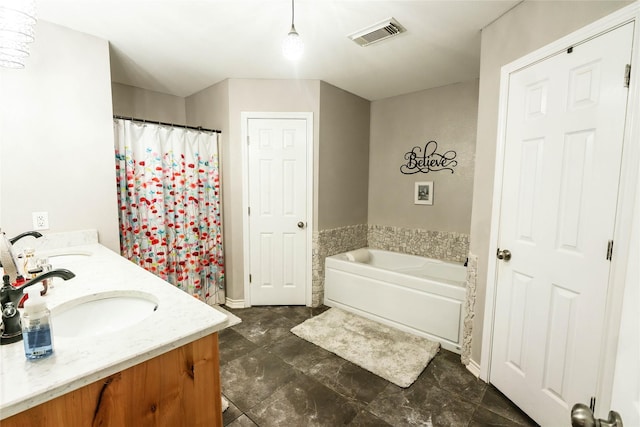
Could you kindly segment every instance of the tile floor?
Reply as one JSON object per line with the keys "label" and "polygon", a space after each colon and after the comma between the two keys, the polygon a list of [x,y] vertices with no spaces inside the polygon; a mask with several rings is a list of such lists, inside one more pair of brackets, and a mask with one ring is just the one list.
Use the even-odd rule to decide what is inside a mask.
{"label": "tile floor", "polygon": [[459,355],[442,349],[414,383],[405,390],[343,359],[292,334],[289,329],[310,317],[322,313],[327,307],[318,308],[278,306],[241,309],[227,309],[241,318],[243,322],[220,333],[221,378],[223,395],[229,400],[230,406],[224,414],[224,425],[229,427],[274,426],[442,426],[536,426],[534,422],[494,388],[475,378],[460,362]]}

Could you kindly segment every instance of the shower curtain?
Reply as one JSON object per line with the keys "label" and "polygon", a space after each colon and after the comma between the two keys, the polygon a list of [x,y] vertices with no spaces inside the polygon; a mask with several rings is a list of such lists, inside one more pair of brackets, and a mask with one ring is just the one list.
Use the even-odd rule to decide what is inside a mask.
{"label": "shower curtain", "polygon": [[120,249],[123,256],[181,289],[211,305],[224,303],[224,263],[222,239],[220,182],[217,133],[120,119],[114,119],[115,149],[120,231]]}

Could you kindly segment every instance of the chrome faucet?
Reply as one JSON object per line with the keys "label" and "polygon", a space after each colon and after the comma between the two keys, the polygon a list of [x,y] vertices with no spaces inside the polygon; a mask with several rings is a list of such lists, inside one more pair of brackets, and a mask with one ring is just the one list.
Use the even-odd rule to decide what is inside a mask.
{"label": "chrome faucet", "polygon": [[41,282],[47,279],[55,277],[60,277],[66,281],[76,276],[74,273],[66,269],[57,269],[46,272],[27,282],[19,286],[12,286],[9,275],[3,275],[3,285],[0,291],[0,304],[3,308],[6,302],[12,302],[16,308],[18,307],[23,297],[23,290],[28,287]]}

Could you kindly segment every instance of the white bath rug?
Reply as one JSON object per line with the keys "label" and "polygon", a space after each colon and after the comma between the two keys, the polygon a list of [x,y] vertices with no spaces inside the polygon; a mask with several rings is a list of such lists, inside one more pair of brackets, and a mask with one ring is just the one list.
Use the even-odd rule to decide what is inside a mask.
{"label": "white bath rug", "polygon": [[291,329],[292,333],[341,357],[401,387],[408,387],[413,383],[439,350],[441,344],[387,326],[336,308],[331,308],[325,312],[307,320]]}

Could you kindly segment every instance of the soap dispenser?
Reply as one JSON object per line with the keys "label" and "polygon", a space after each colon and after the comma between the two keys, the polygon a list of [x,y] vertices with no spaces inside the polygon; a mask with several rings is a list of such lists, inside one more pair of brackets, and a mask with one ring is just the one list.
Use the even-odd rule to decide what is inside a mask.
{"label": "soap dispenser", "polygon": [[26,358],[32,360],[44,358],[53,354],[53,336],[51,326],[50,311],[47,309],[45,300],[41,295],[41,291],[45,288],[40,284],[36,284],[31,286],[26,290],[28,297],[24,304],[24,312],[22,318],[22,331]]}

